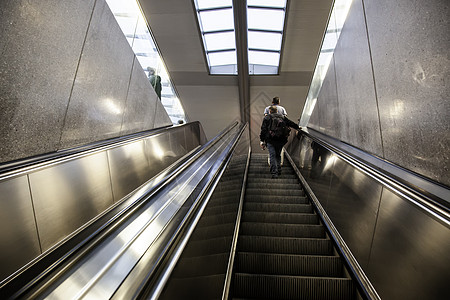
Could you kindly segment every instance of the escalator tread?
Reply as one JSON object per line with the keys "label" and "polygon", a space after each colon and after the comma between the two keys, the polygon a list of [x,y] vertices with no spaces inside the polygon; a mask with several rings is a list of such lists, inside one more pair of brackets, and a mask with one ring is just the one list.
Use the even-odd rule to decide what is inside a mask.
{"label": "escalator tread", "polygon": [[274,275],[258,274],[236,273],[233,284],[235,292],[234,296],[239,298],[264,299],[309,299],[346,300],[354,298],[354,289],[351,279],[345,278],[318,277],[298,276],[286,276]]}
{"label": "escalator tread", "polygon": [[354,284],[344,271],[344,266],[341,258],[336,256],[332,242],[328,239],[325,228],[321,223],[311,204],[305,194],[292,167],[285,164],[282,169],[282,175],[276,179],[271,179],[267,162],[267,155],[253,155],[251,158],[237,248],[231,295],[233,299],[354,299],[356,291]]}

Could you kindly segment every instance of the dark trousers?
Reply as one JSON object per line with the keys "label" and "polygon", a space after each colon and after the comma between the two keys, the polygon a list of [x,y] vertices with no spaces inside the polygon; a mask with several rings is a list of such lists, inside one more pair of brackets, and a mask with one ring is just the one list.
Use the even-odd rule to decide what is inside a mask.
{"label": "dark trousers", "polygon": [[282,144],[272,143],[265,143],[267,144],[267,148],[269,152],[270,162],[270,172],[273,176],[277,176],[282,173],[281,172],[281,154],[283,145]]}

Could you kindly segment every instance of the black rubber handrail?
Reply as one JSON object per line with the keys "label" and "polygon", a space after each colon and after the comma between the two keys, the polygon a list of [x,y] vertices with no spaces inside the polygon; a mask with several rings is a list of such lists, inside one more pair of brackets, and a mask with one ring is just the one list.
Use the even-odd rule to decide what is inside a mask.
{"label": "black rubber handrail", "polygon": [[229,294],[231,286],[232,274],[235,258],[239,233],[240,228],[244,202],[246,188],[247,184],[249,167],[251,154],[251,146],[249,146],[248,153],[244,175],[244,180],[242,185],[237,216],[232,240],[230,254],[225,278],[225,282],[222,294],[222,300],[229,300]]}
{"label": "black rubber handrail", "polygon": [[420,174],[395,164],[388,160],[374,154],[368,153],[348,143],[322,133],[311,128],[303,129],[302,134],[316,141],[324,146],[328,145],[335,148],[340,151],[346,153],[372,167],[373,169],[378,170],[408,187],[412,190],[421,194],[421,196],[429,198],[432,201],[437,202],[449,208],[450,208],[450,187]]}
{"label": "black rubber handrail", "polygon": [[[336,146],[329,143],[315,136],[302,129],[301,133],[320,145],[333,153],[343,160],[378,182],[385,186],[395,193],[399,195],[430,215],[432,217],[440,222],[450,228],[450,207],[444,204],[447,202],[438,202],[434,199],[430,198],[427,193],[393,177],[390,173],[375,167],[347,152],[340,149]],[[415,176],[411,171],[409,175]]]}
{"label": "black rubber handrail", "polygon": [[314,205],[319,216],[326,228],[333,242],[344,259],[349,269],[351,276],[357,283],[357,287],[364,300],[382,300],[357,261],[329,217],[307,182],[298,169],[288,152],[285,150],[285,155],[289,161],[300,180],[305,192]]}
{"label": "black rubber handrail", "polygon": [[[173,243],[173,247],[163,255],[167,256],[167,262],[157,273],[156,278],[153,278],[151,286],[144,287],[135,294],[137,299],[144,297],[148,299],[157,299],[160,295],[169,278],[169,277],[186,244],[196,226],[203,211],[222,175],[232,156],[233,152],[243,133],[248,126],[247,122],[241,129],[232,142],[232,144],[225,156],[217,172],[207,184],[182,222],[179,226],[177,232],[172,236]],[[194,208],[198,206],[198,210]]]}
{"label": "black rubber handrail", "polygon": [[200,122],[196,121],[195,122],[187,123],[182,125],[178,125],[175,127],[171,125],[152,129],[122,136],[94,142],[84,145],[52,152],[15,160],[3,163],[0,163],[0,178],[11,175],[8,173],[22,173],[31,168],[35,168],[39,165],[44,164],[50,164],[54,161],[69,158],[75,158],[90,154],[94,152],[102,151],[106,150],[141,139],[156,135],[167,131],[173,129],[186,126],[193,126],[193,124],[200,126]]}

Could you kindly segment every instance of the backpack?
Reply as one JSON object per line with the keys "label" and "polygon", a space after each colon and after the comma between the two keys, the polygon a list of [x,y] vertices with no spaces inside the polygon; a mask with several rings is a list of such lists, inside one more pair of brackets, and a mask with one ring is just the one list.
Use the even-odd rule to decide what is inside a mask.
{"label": "backpack", "polygon": [[287,125],[283,116],[279,114],[271,114],[270,117],[271,117],[271,121],[268,133],[270,139],[274,140],[281,141],[287,140],[290,134],[290,129]]}

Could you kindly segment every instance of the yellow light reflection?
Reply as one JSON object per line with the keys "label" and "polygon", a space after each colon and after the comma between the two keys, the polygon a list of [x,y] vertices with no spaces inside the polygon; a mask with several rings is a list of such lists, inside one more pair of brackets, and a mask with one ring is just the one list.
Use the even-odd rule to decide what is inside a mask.
{"label": "yellow light reflection", "polygon": [[154,157],[155,157],[160,160],[162,160],[164,157],[164,151],[160,145],[157,141],[152,141],[151,145],[151,149]]}
{"label": "yellow light reflection", "polygon": [[335,162],[336,162],[337,158],[337,156],[333,155],[332,155],[327,159],[323,172],[327,171],[333,167]]}
{"label": "yellow light reflection", "polygon": [[389,110],[390,115],[392,118],[396,118],[400,116],[404,113],[405,108],[404,101],[400,99],[395,99],[392,103],[392,105]]}
{"label": "yellow light reflection", "polygon": [[122,109],[115,103],[113,99],[109,98],[107,98],[103,100],[103,104],[107,111],[116,115],[118,115],[122,113]]}

